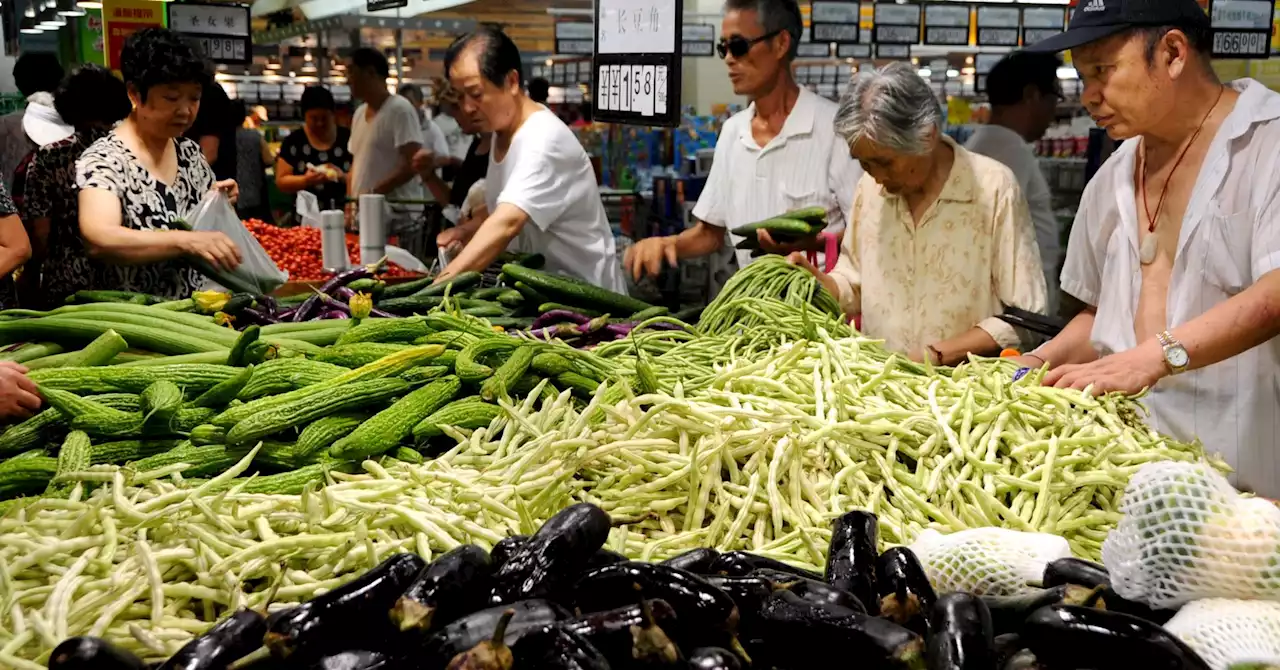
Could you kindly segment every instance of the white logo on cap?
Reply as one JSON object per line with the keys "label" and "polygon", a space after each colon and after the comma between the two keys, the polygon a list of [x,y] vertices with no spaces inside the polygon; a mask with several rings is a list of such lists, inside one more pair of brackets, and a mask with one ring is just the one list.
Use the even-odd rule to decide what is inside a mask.
{"label": "white logo on cap", "polygon": [[1103,0],[1090,0],[1087,5],[1083,8],[1082,12],[1094,12],[1107,11]]}

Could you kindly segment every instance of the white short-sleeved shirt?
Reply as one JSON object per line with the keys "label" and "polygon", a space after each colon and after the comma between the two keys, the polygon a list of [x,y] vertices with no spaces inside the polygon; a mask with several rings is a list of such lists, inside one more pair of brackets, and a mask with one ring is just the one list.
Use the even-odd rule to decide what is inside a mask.
{"label": "white short-sleeved shirt", "polygon": [[[762,148],[758,146],[752,135],[751,122],[755,113],[754,104],[726,120],[717,142],[711,171],[693,212],[694,217],[709,224],[730,229],[801,208],[820,205],[828,211],[828,232],[840,232],[847,223],[856,187],[863,171],[850,156],[848,144],[836,135],[833,125],[838,105],[801,87],[799,96],[780,132]],[[739,267],[744,267],[751,262],[751,250],[738,250]],[[730,236],[735,244],[743,238]]]}
{"label": "white short-sleeved shirt", "polygon": [[1059,300],[1058,278],[1064,254],[1062,240],[1063,228],[1053,211],[1051,191],[1029,144],[1016,132],[1003,126],[988,124],[977,127],[964,147],[970,151],[995,159],[1011,169],[1027,202],[1035,232],[1046,281],[1049,315],[1057,315]]}
{"label": "white short-sleeved shirt", "polygon": [[573,276],[610,290],[625,293],[626,287],[611,228],[601,201],[594,171],[585,150],[566,125],[551,111],[543,109],[532,114],[516,132],[502,161],[495,161],[495,152],[491,151],[485,182],[486,203],[491,216],[501,203],[511,204],[528,214],[529,220],[512,244],[513,251],[542,253],[548,270]]}
{"label": "white short-sleeved shirt", "polygon": [[[399,149],[409,144],[424,144],[419,116],[412,103],[399,95],[391,95],[371,120],[366,119],[367,104],[361,104],[354,114],[349,149],[353,156],[353,189],[356,194],[367,193],[396,170],[399,165]],[[390,200],[402,199],[417,200],[424,198],[422,182],[416,177],[385,195]]]}
{"label": "white short-sleeved shirt", "polygon": [[[1168,291],[1168,329],[1172,329],[1193,320],[1254,284],[1264,275],[1280,269],[1280,107],[1280,95],[1251,79],[1231,83],[1242,94],[1210,145],[1184,216]],[[1280,339],[1274,339],[1236,357],[1199,370],[1162,379],[1144,402],[1151,411],[1150,423],[1160,432],[1188,442],[1199,437],[1208,451],[1220,453],[1235,468],[1234,483],[1269,497],[1280,497]],[[1139,255],[1138,220],[1133,179],[1138,141],[1126,142],[1099,171],[1085,191],[1072,233],[1061,283],[1063,290],[1098,309],[1090,340],[1100,356],[1124,351],[1137,346],[1134,324],[1142,277]]]}

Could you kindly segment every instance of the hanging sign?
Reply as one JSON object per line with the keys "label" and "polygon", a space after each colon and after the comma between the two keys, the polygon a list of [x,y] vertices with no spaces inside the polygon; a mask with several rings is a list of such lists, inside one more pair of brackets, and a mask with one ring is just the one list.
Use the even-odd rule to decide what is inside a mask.
{"label": "hanging sign", "polygon": [[841,44],[837,46],[837,57],[840,58],[866,59],[871,57],[872,51],[872,45],[866,44]]}
{"label": "hanging sign", "polygon": [[680,116],[683,0],[598,0],[595,4],[595,22],[592,90],[594,118],[599,121],[650,126],[677,126]]}
{"label": "hanging sign", "polygon": [[943,4],[933,3],[924,5],[924,44],[929,45],[958,46],[967,46],[969,42],[971,11],[969,6],[950,3]]}
{"label": "hanging sign", "polygon": [[102,10],[104,41],[106,48],[106,65],[109,69],[118,70],[120,66],[120,56],[125,41],[133,33],[146,28],[165,26],[166,13],[164,3],[147,0],[104,0]]}
{"label": "hanging sign", "polygon": [[887,44],[877,44],[875,50],[875,58],[886,60],[905,60],[910,58],[911,48],[909,45]]}
{"label": "hanging sign", "polygon": [[1043,7],[1023,7],[1022,12],[1022,46],[1029,46],[1063,32],[1066,24],[1067,8]]}
{"label": "hanging sign", "polygon": [[878,45],[892,44],[901,45],[913,45],[920,42],[920,6],[916,4],[875,4],[874,13],[873,41]]}
{"label": "hanging sign", "polygon": [[385,10],[403,8],[408,6],[408,0],[367,0],[366,5],[366,10],[371,13]]}
{"label": "hanging sign", "polygon": [[685,23],[682,28],[681,37],[682,54],[686,56],[707,57],[713,56],[715,52],[715,29],[713,25],[700,23]]}
{"label": "hanging sign", "polygon": [[840,2],[824,0],[814,0],[811,4],[810,18],[813,41],[821,43],[856,44],[860,41],[861,2]]}
{"label": "hanging sign", "polygon": [[810,36],[810,28],[805,27],[802,32],[802,37],[797,49],[797,57],[802,58],[812,58],[825,59],[831,57],[831,44],[828,42],[812,42]]}
{"label": "hanging sign", "polygon": [[1019,45],[1021,20],[1021,9],[1014,7],[995,5],[979,5],[977,9],[977,18],[976,45],[981,46],[1004,46],[1015,47]]}
{"label": "hanging sign", "polygon": [[194,46],[209,59],[216,63],[229,63],[242,64],[250,62],[252,56],[250,14],[249,5],[193,3],[166,3],[169,27]]}
{"label": "hanging sign", "polygon": [[1223,59],[1267,59],[1270,55],[1270,46],[1275,4],[1272,0],[1210,0],[1209,7],[1212,30],[1212,57]]}
{"label": "hanging sign", "polygon": [[555,53],[565,55],[580,55],[591,54],[594,46],[594,37],[595,31],[592,23],[584,22],[563,21],[555,24]]}
{"label": "hanging sign", "polygon": [[986,82],[987,76],[998,62],[1004,58],[1006,54],[979,53],[974,56],[975,79],[974,84],[975,92],[984,92],[986,89]]}

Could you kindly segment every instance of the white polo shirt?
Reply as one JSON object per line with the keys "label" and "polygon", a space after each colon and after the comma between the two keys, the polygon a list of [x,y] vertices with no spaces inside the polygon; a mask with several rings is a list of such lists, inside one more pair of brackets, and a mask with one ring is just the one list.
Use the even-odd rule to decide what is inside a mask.
{"label": "white polo shirt", "polygon": [[[711,171],[693,212],[694,217],[709,224],[730,229],[805,207],[822,206],[828,211],[828,231],[837,233],[845,227],[862,170],[851,157],[847,143],[836,135],[833,124],[838,105],[802,87],[798,98],[779,134],[762,147],[758,146],[751,133],[751,123],[755,113],[754,103],[725,121],[717,142]],[[750,250],[740,250],[736,254],[741,268],[752,261]],[[743,238],[730,235],[734,245]]]}
{"label": "white polo shirt", "polygon": [[[1210,145],[1184,215],[1167,300],[1169,330],[1191,321],[1280,268],[1280,108],[1280,95],[1249,78],[1229,84],[1242,94]],[[1144,401],[1151,411],[1150,423],[1161,432],[1186,442],[1199,438],[1209,452],[1219,452],[1236,469],[1232,482],[1268,497],[1280,497],[1280,339],[1274,339],[1236,357],[1199,370],[1163,379]],[[1106,162],[1085,190],[1071,235],[1061,283],[1063,290],[1098,309],[1090,341],[1101,356],[1135,348],[1135,312],[1142,280],[1134,181],[1137,141],[1128,141]]]}

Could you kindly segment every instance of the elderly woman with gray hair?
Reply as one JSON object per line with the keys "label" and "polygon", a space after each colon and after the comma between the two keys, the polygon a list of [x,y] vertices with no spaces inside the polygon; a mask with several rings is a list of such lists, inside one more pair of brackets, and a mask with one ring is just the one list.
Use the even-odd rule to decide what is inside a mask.
{"label": "elderly woman with gray hair", "polygon": [[1042,314],[1046,308],[1046,288],[1028,207],[1011,171],[999,162],[966,151],[943,133],[940,104],[929,86],[909,64],[897,62],[877,71],[858,73],[842,97],[835,121],[836,131],[865,170],[857,188],[839,262],[830,275],[817,271],[798,253],[791,260],[811,270],[836,297],[849,315],[861,315],[863,331],[915,360],[950,365],[964,361],[969,354],[994,355],[1020,344],[1016,329],[998,318],[1006,305]]}

